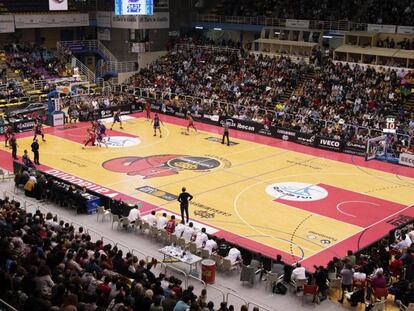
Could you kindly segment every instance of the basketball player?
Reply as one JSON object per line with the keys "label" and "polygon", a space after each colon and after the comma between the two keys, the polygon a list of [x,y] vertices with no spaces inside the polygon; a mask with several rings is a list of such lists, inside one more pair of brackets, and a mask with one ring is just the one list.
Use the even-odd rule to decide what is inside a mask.
{"label": "basketball player", "polygon": [[197,131],[197,130],[194,124],[193,118],[191,114],[189,113],[187,118],[188,122],[187,128],[187,132],[188,134],[191,126],[195,131],[196,133]]}
{"label": "basketball player", "polygon": [[146,116],[146,120],[149,121],[150,121],[151,117],[151,105],[149,101],[147,101],[145,106]]}
{"label": "basketball player", "polygon": [[120,124],[120,129],[123,129],[122,124],[122,122],[120,116],[121,110],[119,109],[115,112],[114,113],[113,118],[113,122],[110,129],[112,130],[112,129],[115,124],[115,123],[119,122]]}
{"label": "basketball player", "polygon": [[160,138],[162,138],[162,134],[160,124],[164,125],[160,119],[157,113],[155,113],[154,118],[151,122],[152,125],[153,123],[154,135],[152,136],[157,136],[157,129],[158,129],[160,134]]}
{"label": "basketball player", "polygon": [[45,142],[46,140],[44,138],[43,127],[42,123],[38,120],[34,122],[36,123],[35,124],[33,129],[34,133],[34,136],[33,141],[35,141],[37,137],[37,135],[40,135],[42,137],[42,141]]}
{"label": "basketball player", "polygon": [[96,135],[94,131],[92,129],[88,128],[87,131],[87,138],[85,139],[85,143],[83,147],[82,145],[82,149],[86,149],[85,148],[90,142],[91,146],[93,146],[95,145]]}
{"label": "basketball player", "polygon": [[106,129],[105,125],[102,123],[98,122],[97,126],[95,130],[96,136],[96,140],[98,144],[99,147],[101,147],[102,142],[108,149],[108,146],[104,140],[103,137],[104,139]]}
{"label": "basketball player", "polygon": [[5,147],[8,147],[8,143],[10,139],[12,136],[13,130],[11,125],[8,125],[5,132]]}

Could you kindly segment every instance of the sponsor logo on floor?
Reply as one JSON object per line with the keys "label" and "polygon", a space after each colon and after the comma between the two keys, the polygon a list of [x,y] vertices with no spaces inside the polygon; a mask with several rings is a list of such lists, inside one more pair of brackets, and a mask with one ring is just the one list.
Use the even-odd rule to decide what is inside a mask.
{"label": "sponsor logo on floor", "polygon": [[108,137],[103,140],[106,145],[110,148],[122,148],[134,146],[141,144],[141,140],[137,137],[116,136],[111,136],[109,137]]}
{"label": "sponsor logo on floor", "polygon": [[277,199],[292,201],[298,201],[305,202],[321,200],[328,196],[328,191],[321,187],[316,185],[306,183],[298,182],[284,182],[282,183],[276,183],[271,185],[266,188],[266,192],[271,196]]}

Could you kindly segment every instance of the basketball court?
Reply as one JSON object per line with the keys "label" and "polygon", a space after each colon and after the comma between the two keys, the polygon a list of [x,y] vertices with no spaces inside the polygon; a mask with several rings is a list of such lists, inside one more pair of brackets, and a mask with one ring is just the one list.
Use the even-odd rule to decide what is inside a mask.
{"label": "basketball court", "polygon": [[[302,261],[307,268],[328,262],[333,256],[343,256],[348,249],[355,250],[362,248],[381,237],[400,224],[414,218],[414,169],[375,161],[365,162],[363,158],[303,146],[285,141],[234,130],[230,130],[231,146],[221,144],[221,128],[196,122],[199,133],[185,134],[186,120],[161,115],[163,137],[154,137],[152,127],[140,113],[127,117],[123,115],[124,131],[116,125],[113,131],[109,130],[111,120],[107,120],[108,148],[88,147],[85,151],[81,148],[89,123],[83,123],[46,129],[46,143],[40,143],[40,169],[51,174],[113,197],[134,202],[143,201],[143,215],[153,209],[179,214],[179,203],[175,200],[184,185],[194,197],[190,210],[190,218],[200,226],[207,226],[209,232],[229,240],[245,248],[273,257],[280,253],[287,262]],[[11,169],[11,152],[2,142],[0,150],[1,167]],[[19,157],[25,148],[30,150],[32,136],[30,132],[18,135]]]}

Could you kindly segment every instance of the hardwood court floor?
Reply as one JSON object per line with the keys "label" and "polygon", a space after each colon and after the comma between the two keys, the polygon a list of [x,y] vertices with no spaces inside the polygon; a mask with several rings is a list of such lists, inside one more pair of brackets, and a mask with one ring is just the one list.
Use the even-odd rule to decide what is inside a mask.
{"label": "hardwood court floor", "polygon": [[[302,146],[289,142],[233,130],[231,134],[232,146],[221,145],[221,129],[214,126],[198,123],[199,132],[185,135],[185,121],[173,117],[161,116],[163,137],[154,137],[151,125],[139,113],[130,117],[124,117],[124,131],[115,126],[115,131],[106,130],[110,138],[108,148],[90,147],[85,150],[81,149],[88,123],[81,123],[65,128],[47,128],[47,143],[40,143],[42,170],[76,182],[89,181],[91,187],[112,196],[134,201],[139,200],[144,202],[143,214],[155,208],[179,214],[179,207],[176,197],[184,185],[195,198],[190,206],[190,217],[198,226],[207,225],[210,232],[230,240],[242,246],[273,257],[280,252],[289,263],[300,260],[309,268],[314,264],[324,264],[333,256],[343,256],[348,249],[360,249],[387,233],[400,222],[414,217],[414,169],[374,161],[366,162],[361,158]],[[30,150],[31,133],[19,135],[19,154],[25,148]],[[2,163],[11,163],[9,151],[2,143],[0,158]]]}

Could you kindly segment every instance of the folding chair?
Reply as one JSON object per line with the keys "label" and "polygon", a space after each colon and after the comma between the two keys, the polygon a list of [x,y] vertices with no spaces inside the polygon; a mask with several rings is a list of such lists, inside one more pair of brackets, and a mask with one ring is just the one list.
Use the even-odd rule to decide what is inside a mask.
{"label": "folding chair", "polygon": [[209,258],[210,254],[208,250],[206,249],[199,249],[199,251],[200,257],[205,258]]}
{"label": "folding chair", "polygon": [[127,217],[123,217],[125,218],[122,218],[120,222],[121,222],[122,227],[126,230],[128,230],[131,224],[129,219]]}
{"label": "folding chair", "polygon": [[175,234],[171,234],[170,236],[169,234],[170,244],[176,245],[178,240],[177,236]]}
{"label": "folding chair", "polygon": [[177,244],[177,247],[185,248],[186,244],[186,242],[184,238],[179,238],[177,241],[176,246]]}
{"label": "folding chair", "polygon": [[213,261],[215,261],[217,269],[222,269],[222,264],[223,260],[222,257],[216,254],[211,254],[210,257]]}
{"label": "folding chair", "polygon": [[195,242],[189,242],[187,245],[188,249],[192,254],[196,254],[197,252],[197,246]]}
{"label": "folding chair", "polygon": [[303,288],[302,305],[304,305],[305,298],[308,294],[309,295],[313,297],[312,302],[314,305],[314,307],[317,302],[319,304],[318,290],[319,290],[317,285],[315,284],[309,285],[304,283]]}
{"label": "folding chair", "polygon": [[169,240],[169,236],[166,230],[162,229],[164,230],[160,230],[159,233],[158,237],[159,241],[163,244],[168,244]]}
{"label": "folding chair", "polygon": [[142,230],[143,222],[143,220],[141,219],[137,219],[135,222],[135,229],[136,231],[141,230]]}
{"label": "folding chair", "polygon": [[118,215],[114,214],[112,216],[112,230],[113,228],[114,223],[117,223],[117,230],[120,226],[120,223],[121,219]]}
{"label": "folding chair", "polygon": [[243,282],[248,282],[252,287],[254,284],[256,268],[255,267],[247,266],[243,264],[241,270],[240,276],[240,280],[242,283],[243,285]]}
{"label": "folding chair", "polygon": [[337,278],[335,279],[331,279],[329,282],[329,288],[330,292],[331,290],[335,292],[336,293],[340,288],[341,290],[342,285],[342,281],[341,278]]}
{"label": "folding chair", "polygon": [[279,279],[280,275],[281,274],[269,272],[266,276],[266,281],[265,290],[266,290],[270,287],[271,292],[273,289],[273,285],[277,283]]}
{"label": "folding chair", "polygon": [[230,260],[225,258],[224,257],[221,265],[222,269],[222,271],[227,272],[232,272],[234,270],[238,269],[238,265],[236,264],[232,264]]}
{"label": "folding chair", "polygon": [[109,210],[105,210],[104,206],[99,206],[97,209],[97,221],[99,221],[99,217],[100,215],[102,219],[102,223],[104,221],[105,217],[105,216],[110,215],[111,215],[111,211]]}
{"label": "folding chair", "polygon": [[143,233],[147,232],[145,231],[147,230],[149,231],[150,230],[150,226],[148,222],[143,221],[141,228]]}
{"label": "folding chair", "polygon": [[303,286],[307,283],[307,279],[298,279],[293,281],[294,288],[294,292],[297,293],[299,292],[299,289],[303,288]]}
{"label": "folding chair", "polygon": [[157,239],[158,238],[159,230],[158,228],[154,226],[150,226],[150,236],[155,239]]}

